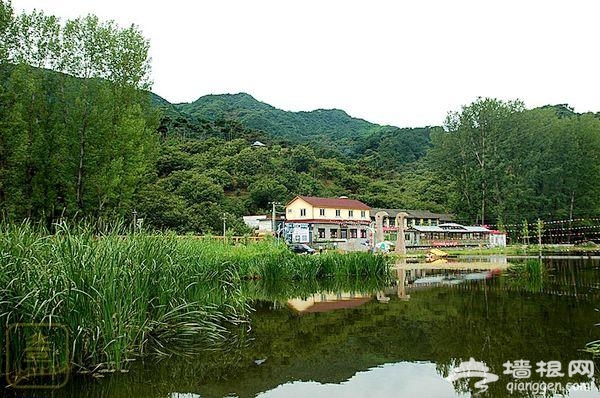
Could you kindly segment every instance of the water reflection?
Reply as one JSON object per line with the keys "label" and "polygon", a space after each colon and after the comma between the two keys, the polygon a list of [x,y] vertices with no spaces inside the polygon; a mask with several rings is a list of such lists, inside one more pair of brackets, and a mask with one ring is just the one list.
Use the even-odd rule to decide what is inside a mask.
{"label": "water reflection", "polygon": [[[151,358],[136,362],[129,373],[110,376],[100,382],[79,376],[65,388],[54,393],[56,397],[74,396],[131,398],[146,397],[172,397],[183,398],[236,396],[240,397],[319,396],[338,397],[405,396],[458,397],[469,396],[476,391],[472,382],[465,381],[452,384],[445,380],[459,363],[474,358],[487,364],[492,372],[500,376],[500,380],[490,385],[484,397],[506,397],[508,376],[502,374],[504,362],[525,359],[534,364],[540,361],[558,360],[566,367],[570,360],[591,358],[582,349],[588,341],[600,339],[600,328],[594,326],[600,319],[596,310],[600,297],[600,260],[579,259],[518,259],[515,271],[494,272],[497,263],[480,268],[481,259],[471,261],[471,270],[461,265],[448,268],[425,267],[420,264],[407,264],[394,270],[391,280],[335,280],[305,283],[251,281],[240,287],[255,309],[245,343],[226,350],[201,353],[190,359],[177,357],[157,361]],[[459,283],[416,283],[425,278],[441,278],[454,277]],[[329,308],[325,311],[310,309],[331,301],[344,303],[345,308]],[[593,392],[564,392],[573,397],[598,396],[597,384]],[[554,379],[564,383],[590,381],[583,377]],[[600,362],[596,362],[595,384],[599,379]],[[534,372],[530,381],[544,380]],[[528,394],[514,393],[518,397]]]}
{"label": "water reflection", "polygon": [[377,397],[469,397],[468,393],[456,393],[452,385],[445,380],[440,378],[436,370],[435,364],[429,363],[420,363],[401,362],[397,363],[386,364],[364,371],[358,372],[348,380],[338,384],[332,383],[321,383],[313,381],[297,381],[286,383],[266,392],[256,395],[261,398],[318,397],[344,397],[348,398]]}
{"label": "water reflection", "polygon": [[359,294],[347,292],[340,292],[335,294],[322,292],[323,293],[314,294],[307,298],[295,298],[287,300],[287,304],[293,309],[299,313],[305,313],[324,312],[341,309],[346,309],[356,307],[366,303],[372,300],[372,295],[368,294]]}

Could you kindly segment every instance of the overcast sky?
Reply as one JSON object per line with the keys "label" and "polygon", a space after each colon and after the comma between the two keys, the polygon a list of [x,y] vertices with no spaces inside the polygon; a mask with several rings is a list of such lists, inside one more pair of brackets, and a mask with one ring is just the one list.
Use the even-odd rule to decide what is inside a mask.
{"label": "overcast sky", "polygon": [[113,19],[123,26],[138,24],[151,43],[153,91],[172,102],[189,102],[207,94],[247,92],[259,100],[285,110],[311,110],[319,108],[341,108],[351,115],[377,123],[409,127],[442,124],[447,113],[473,101],[477,96],[524,100],[528,107],[567,102],[579,112],[600,110],[600,49],[600,2],[592,0],[553,1],[515,0],[439,0],[388,1],[378,0],[183,0],[157,1],[105,0],[13,0],[13,6],[19,11],[36,8],[61,17],[69,18],[92,13],[103,19]]}

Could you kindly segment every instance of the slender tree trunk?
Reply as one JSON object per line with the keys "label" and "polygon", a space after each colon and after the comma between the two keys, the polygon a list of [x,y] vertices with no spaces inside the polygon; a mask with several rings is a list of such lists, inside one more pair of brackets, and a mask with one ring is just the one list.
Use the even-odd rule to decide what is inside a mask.
{"label": "slender tree trunk", "polygon": [[82,127],[80,131],[79,156],[79,160],[77,180],[76,200],[78,208],[83,211],[83,187],[84,167],[85,145],[85,134],[87,127],[87,109],[85,114]]}
{"label": "slender tree trunk", "polygon": [[570,211],[569,214],[569,225],[568,238],[568,242],[566,243],[571,243],[572,223],[573,217],[574,197],[574,191],[571,191]]}
{"label": "slender tree trunk", "polygon": [[484,225],[485,223],[485,219],[486,203],[485,205],[486,199],[486,188],[485,181],[482,185],[482,198],[481,217],[481,225]]}
{"label": "slender tree trunk", "polygon": [[33,196],[33,178],[35,173],[35,169],[33,163],[32,155],[34,139],[34,123],[33,119],[35,114],[34,108],[35,100],[35,94],[32,94],[28,109],[27,155],[25,164],[26,164],[24,189],[25,193],[25,198],[23,198],[27,204],[27,218],[32,219],[33,204],[32,202]]}

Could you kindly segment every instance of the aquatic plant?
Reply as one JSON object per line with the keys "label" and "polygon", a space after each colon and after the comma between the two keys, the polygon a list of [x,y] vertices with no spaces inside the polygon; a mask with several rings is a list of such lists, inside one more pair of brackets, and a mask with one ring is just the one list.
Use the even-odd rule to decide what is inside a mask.
{"label": "aquatic plant", "polygon": [[150,350],[164,352],[166,346],[175,343],[215,345],[227,338],[229,326],[244,323],[249,309],[239,289],[239,278],[235,268],[229,268],[215,257],[202,254],[208,251],[205,245],[193,245],[186,240],[167,234],[156,236],[144,234],[120,235],[118,230],[107,231],[102,235],[94,235],[89,228],[60,226],[54,235],[45,234],[37,228],[27,224],[17,226],[3,225],[0,230],[0,331],[10,324],[21,323],[59,324],[66,326],[71,336],[71,361],[76,368],[94,366],[119,369],[134,355]]}
{"label": "aquatic plant", "polygon": [[516,263],[511,265],[508,270],[508,285],[517,289],[532,292],[541,292],[544,287],[544,283],[546,279],[547,271],[541,260],[542,259],[531,259],[521,263]]}
{"label": "aquatic plant", "polygon": [[[53,226],[53,234],[39,226],[26,223],[20,225],[0,224],[0,341],[4,341],[5,326],[17,323],[61,324],[67,327],[71,338],[71,361],[76,369],[95,367],[121,370],[132,357],[149,352],[171,354],[173,347],[192,351],[198,348],[215,348],[226,344],[237,333],[230,330],[244,324],[250,311],[249,301],[240,288],[242,279],[287,280],[291,282],[336,276],[343,277],[387,274],[389,263],[385,257],[359,253],[353,254],[295,255],[284,245],[278,245],[271,241],[232,244],[226,241],[165,233],[155,234],[143,232],[129,233],[121,226],[61,223]],[[0,355],[0,365],[4,370],[4,355]]]}

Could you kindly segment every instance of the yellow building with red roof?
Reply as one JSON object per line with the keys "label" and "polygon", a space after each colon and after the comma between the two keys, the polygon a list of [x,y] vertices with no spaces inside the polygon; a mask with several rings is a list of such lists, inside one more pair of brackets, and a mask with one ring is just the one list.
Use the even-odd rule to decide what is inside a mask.
{"label": "yellow building with red roof", "polygon": [[306,196],[297,196],[286,204],[286,227],[285,232],[287,243],[302,243],[313,244],[317,249],[319,246],[332,247],[343,250],[353,251],[358,250],[368,250],[369,226],[371,222],[370,207],[358,200],[345,197],[329,198]]}

